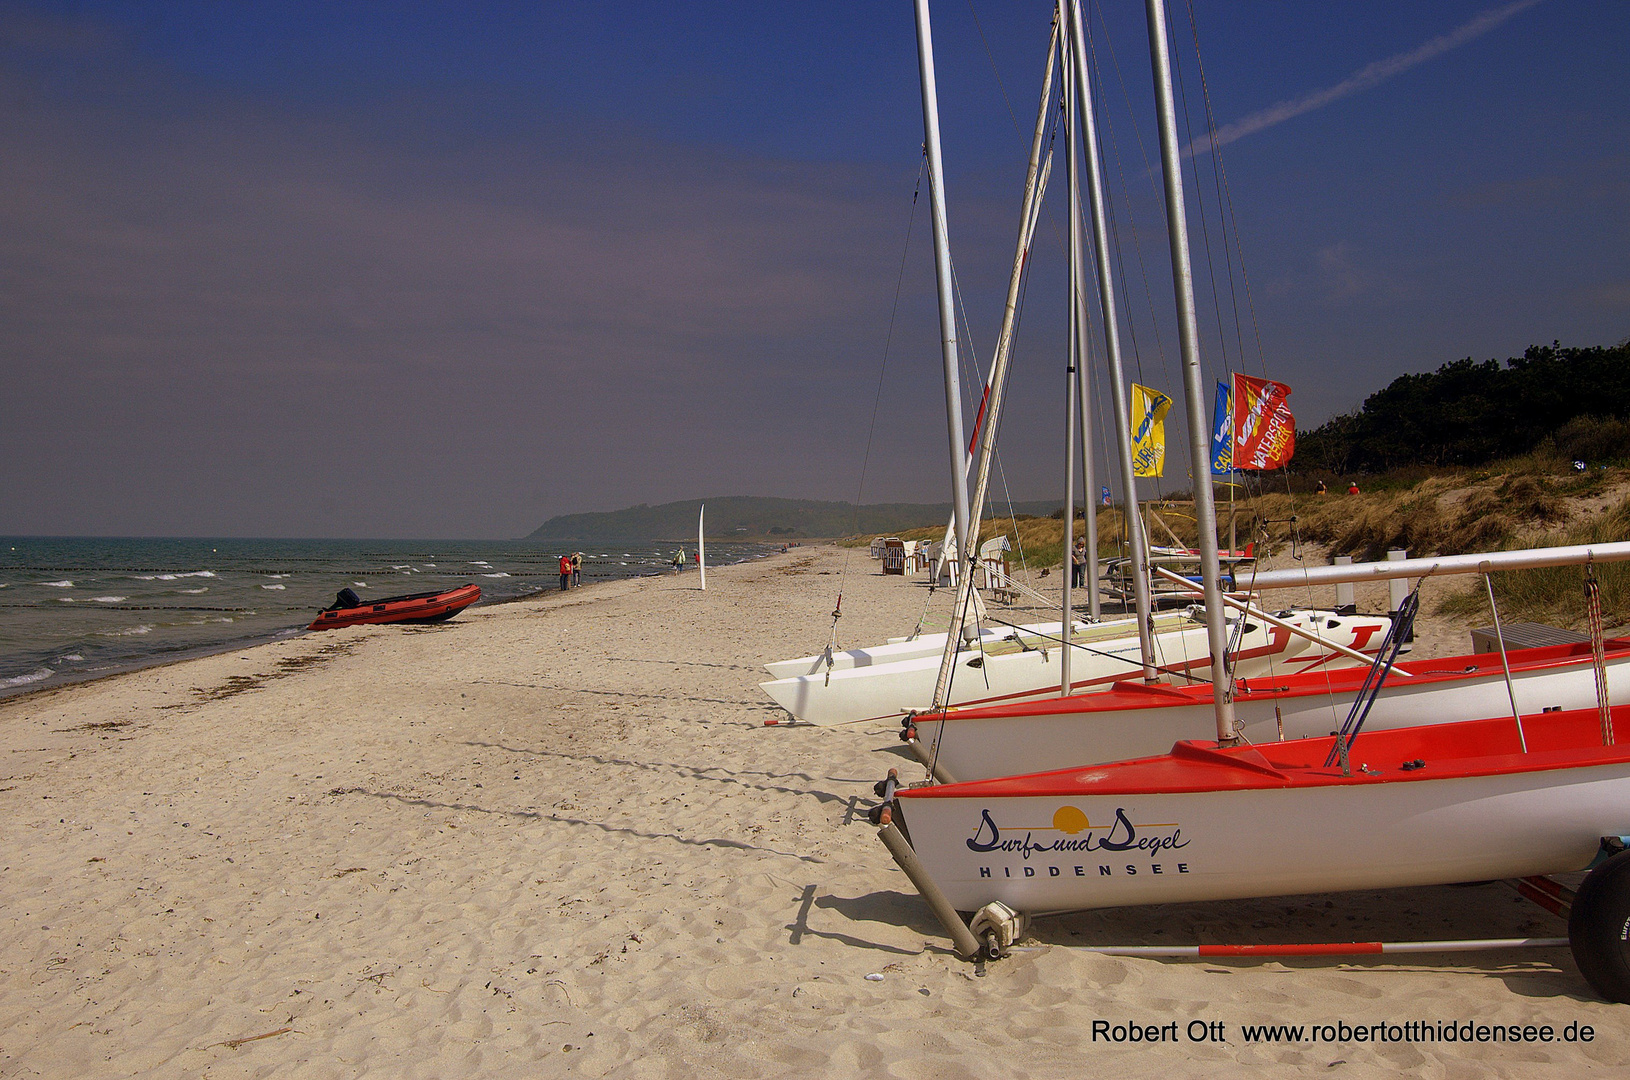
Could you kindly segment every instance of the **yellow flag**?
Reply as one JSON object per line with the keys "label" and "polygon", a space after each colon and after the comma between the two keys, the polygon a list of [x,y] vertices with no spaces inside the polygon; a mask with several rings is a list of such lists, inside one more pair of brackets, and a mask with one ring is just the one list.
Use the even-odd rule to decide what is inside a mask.
{"label": "yellow flag", "polygon": [[1167,395],[1137,384],[1132,384],[1132,430],[1134,474],[1139,477],[1159,477],[1163,475],[1165,445],[1163,420],[1173,403]]}

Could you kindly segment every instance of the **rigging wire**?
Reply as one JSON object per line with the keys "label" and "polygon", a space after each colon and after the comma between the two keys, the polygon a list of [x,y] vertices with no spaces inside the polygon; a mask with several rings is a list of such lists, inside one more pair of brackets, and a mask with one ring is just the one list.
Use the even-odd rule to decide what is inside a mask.
{"label": "rigging wire", "polygon": [[[1214,109],[1204,68],[1196,14],[1191,0],[1185,0],[1188,14],[1206,121],[1207,140],[1218,201],[1218,215],[1223,227],[1225,257],[1229,260],[1229,285],[1235,323],[1237,354],[1241,368],[1245,367],[1245,347],[1243,342],[1238,297],[1235,287],[1232,258],[1228,244],[1232,236],[1232,252],[1238,256],[1238,271],[1252,328],[1258,369],[1267,378],[1267,366],[1259,319],[1249,279],[1238,221],[1222,153],[1216,142],[1217,128]],[[1280,471],[1286,494],[1291,500],[1291,521],[1293,551],[1299,544],[1296,526],[1296,503],[1290,475],[1287,469]],[[1262,495],[1264,488],[1261,476],[1237,473],[1250,499]],[[1305,602],[1310,609],[1316,605],[1312,587],[1307,587]],[[1265,524],[1262,528],[1264,541],[1267,537]],[[1196,182],[1198,186],[1198,166],[1196,162]]]}
{"label": "rigging wire", "polygon": [[968,0],[968,7],[986,56],[996,80],[998,88],[1014,129],[1022,138],[1023,134],[1002,80],[989,43],[986,38],[972,0]]}
{"label": "rigging wire", "polygon": [[[1225,202],[1223,194],[1220,157],[1215,154],[1211,156],[1213,184],[1216,193],[1219,220],[1223,238],[1223,247],[1236,336],[1236,356],[1243,370],[1245,351],[1232,256],[1229,244],[1229,219],[1222,213]],[[1192,0],[1185,0],[1193,39],[1196,69],[1198,73],[1205,116],[1208,145],[1215,146],[1216,122],[1201,53],[1197,23]],[[1243,273],[1243,256],[1236,220],[1233,235],[1234,249],[1238,249]],[[1198,183],[1198,154],[1191,154]]]}
{"label": "rigging wire", "polygon": [[[1017,531],[1010,487],[1008,485],[1000,454],[996,448],[1000,422],[999,416],[987,436],[992,463],[996,466],[1008,504],[1008,517],[1017,540]],[[973,359],[973,369],[978,372],[978,358],[972,344],[972,331],[961,283],[953,261],[951,271],[956,307],[965,330],[970,354]],[[973,0],[969,0],[970,11],[985,47],[986,55],[1008,111],[1010,120],[1017,134],[1022,135],[994,58],[972,5]],[[968,507],[972,520],[968,522],[970,534],[967,538],[968,544],[977,552],[981,534],[986,502],[995,507],[995,499],[988,491],[978,507]],[[1022,311],[1022,301],[1027,289],[1030,260],[1027,256],[1021,265],[1020,304],[1015,313],[1013,334],[1008,343],[1010,359],[1016,344],[1019,318]],[[961,610],[952,612],[952,621],[947,633],[956,633],[967,624],[968,607],[973,603],[971,591],[962,601]],[[975,408],[974,441],[979,439],[985,409],[988,405],[989,386],[982,388],[979,404]],[[968,379],[964,376],[963,394],[972,405],[972,389]],[[983,652],[983,633],[976,633],[975,640]],[[1054,130],[1049,139],[1049,158],[1056,133],[1056,118]],[[954,665],[950,673],[953,679],[957,671]],[[1049,68],[1053,62],[1050,54],[1047,61]],[[1021,228],[1028,228],[1028,222],[1021,222]],[[970,563],[970,573],[978,568]],[[980,609],[976,605],[974,609],[977,618]],[[970,553],[959,551],[959,555],[964,557]],[[968,461],[972,461],[972,452],[970,448]],[[991,360],[994,365],[996,359],[994,352]],[[922,617],[926,618],[927,610],[926,606]],[[951,688],[948,684],[946,691],[948,696]],[[1033,234],[1030,240],[1032,247],[1034,242]],[[922,627],[919,619],[919,632]],[[930,596],[934,590],[931,585]],[[1022,553],[1022,541],[1019,547]],[[986,381],[981,377],[981,384]],[[988,685],[988,672],[986,678]]]}
{"label": "rigging wire", "polygon": [[[1208,283],[1211,295],[1218,343],[1221,355],[1221,364],[1224,371],[1232,372],[1224,330],[1217,284],[1217,275],[1210,240],[1210,232],[1203,184],[1200,177],[1198,159],[1191,154],[1190,160],[1194,183],[1196,208],[1195,215],[1199,222],[1206,262]],[[1172,65],[1176,79],[1178,99],[1183,122],[1190,146],[1195,142],[1191,114],[1188,103],[1181,55],[1174,50],[1174,61]],[[1201,462],[1193,462],[1195,485],[1200,482]]]}
{"label": "rigging wire", "polygon": [[[1019,552],[1021,569],[1027,569],[1022,538],[1017,528],[1013,498],[999,449],[998,435],[1001,421],[998,417],[998,428],[991,433],[993,464],[1001,481],[1002,495],[1006,502],[1012,537]],[[987,60],[1000,92],[1015,134],[1023,136],[994,57],[973,6],[972,0],[968,0],[969,8],[985,50]],[[1017,350],[1018,333],[1022,322],[1024,299],[1027,295],[1031,260],[1028,253],[1023,261],[1019,303],[1016,309],[1012,336],[1009,342],[1010,358]],[[1048,136],[1046,158],[1051,158],[1056,145],[1059,117],[1055,112]],[[953,267],[953,273],[958,305],[964,326],[968,327],[967,311],[960,284]],[[985,506],[969,509],[975,518],[970,524],[977,545],[980,526],[984,518]],[[987,501],[993,512],[997,504],[996,496],[987,492]],[[1058,242],[1057,225],[1049,209],[1049,221],[1053,226],[1056,242]],[[982,392],[981,404],[976,410],[976,417],[982,414],[984,396]],[[1030,250],[1034,251],[1034,235],[1031,236]],[[971,402],[971,386],[966,393]],[[976,423],[974,438],[979,434]],[[971,341],[971,326],[967,332]]]}
{"label": "rigging wire", "polygon": [[[1266,362],[1260,327],[1244,258],[1239,228],[1226,172],[1225,163],[1216,142],[1217,129],[1201,54],[1197,24],[1191,0],[1187,0],[1191,27],[1195,45],[1196,62],[1200,77],[1207,117],[1209,149],[1221,184],[1221,199],[1227,208],[1235,247],[1239,254],[1239,272],[1250,316],[1259,362],[1264,376],[1266,376]],[[1243,344],[1239,350],[1243,357]]]}
{"label": "rigging wire", "polygon": [[[1131,198],[1131,186],[1127,179],[1112,116],[1106,108],[1102,113],[1103,125],[1107,131],[1109,156],[1113,157],[1134,254],[1139,272],[1162,380],[1169,385],[1174,381],[1170,360],[1165,348]],[[1119,221],[1113,191],[1105,207],[1111,243],[1119,272],[1122,303],[1127,312],[1126,321],[1131,341],[1138,382],[1148,385],[1151,381],[1145,372],[1137,335]],[[1148,183],[1150,199],[1159,208],[1160,220],[1165,223],[1165,204],[1155,185],[1156,175],[1140,130],[1135,121],[1130,125]],[[1111,36],[1106,33],[1103,37],[1128,115],[1136,115]],[[1090,18],[1086,25],[1088,50],[1099,86],[1104,82],[1097,56],[1097,40]],[[1155,501],[1164,502],[1164,479],[1154,478]],[[1123,524],[1125,543],[1130,547],[1131,516],[1129,511]],[[1136,507],[1138,501],[1134,491],[1124,501],[1128,508]],[[1104,157],[1103,135],[1100,135],[1100,157]]]}
{"label": "rigging wire", "polygon": [[[1222,156],[1216,144],[1216,125],[1201,57],[1197,21],[1191,0],[1186,0],[1208,123],[1207,135],[1215,174],[1219,182],[1219,206],[1226,206],[1228,222],[1232,224],[1232,231],[1235,248],[1239,254],[1239,268],[1253,331],[1259,367],[1266,378],[1267,368],[1259,321],[1245,263],[1236,214]],[[1295,494],[1293,490],[1289,470],[1285,469],[1281,474],[1286,494],[1291,499],[1291,519],[1295,519]],[[1240,323],[1236,297],[1235,302],[1236,334]],[[1262,491],[1261,478],[1255,477],[1258,493]],[[1244,348],[1241,341],[1240,356],[1243,367]],[[1312,606],[1311,589],[1309,595],[1309,606]],[[1234,285],[1230,274],[1230,289]]]}
{"label": "rigging wire", "polygon": [[[925,151],[924,160],[920,163],[904,238],[895,294],[882,355],[870,424],[861,469],[855,505],[855,533],[860,533],[859,517],[876,427],[893,334],[895,328],[917,206],[927,165]],[[841,617],[841,605],[851,551],[847,550],[840,565],[840,579],[837,601],[833,612],[829,643],[826,651],[829,670],[831,652],[836,647],[838,621]]]}
{"label": "rigging wire", "polygon": [[[1245,367],[1246,359],[1238,292],[1243,291],[1252,329],[1258,370],[1267,377],[1267,365],[1260,324],[1249,279],[1237,215],[1222,153],[1216,144],[1217,124],[1204,68],[1196,16],[1192,0],[1186,1],[1206,123],[1206,130],[1223,244],[1235,328],[1236,358],[1240,367]],[[1259,474],[1235,471],[1234,475],[1250,499],[1259,496],[1264,492],[1263,477]],[[1291,499],[1291,540],[1293,554],[1300,546],[1299,531],[1296,524],[1295,497],[1288,469],[1281,472],[1287,496]],[[1257,516],[1255,526],[1258,541],[1265,544],[1270,538],[1266,523]],[[1308,609],[1317,609],[1316,597],[1310,584],[1305,587],[1304,603]],[[1219,340],[1226,346],[1225,330],[1219,310],[1218,315]],[[1320,665],[1328,685],[1333,680],[1329,665]],[[1196,187],[1201,186],[1197,159],[1194,166]],[[1411,597],[1418,603],[1421,581]],[[1238,288],[1234,277],[1236,256],[1238,264]],[[1404,621],[1404,612],[1395,614],[1396,621]],[[1185,121],[1189,117],[1185,103]],[[1252,577],[1258,571],[1253,564]],[[1197,145],[1191,137],[1190,145]]]}
{"label": "rigging wire", "polygon": [[[1155,305],[1130,200],[1130,187],[1114,134],[1113,119],[1105,109],[1102,117],[1109,132],[1110,144],[1116,163],[1123,199],[1126,203],[1129,228],[1133,235],[1134,252],[1137,257],[1153,332],[1156,340],[1156,352],[1164,377],[1169,379],[1171,375],[1158,320],[1155,316]],[[1149,187],[1150,198],[1159,209],[1161,222],[1165,223],[1165,205],[1155,185],[1155,172],[1140,130],[1134,120],[1131,127]],[[1125,78],[1114,49],[1112,36],[1105,34],[1104,39],[1128,113],[1135,116]],[[1090,18],[1086,26],[1088,50],[1093,62],[1094,72],[1099,74],[1095,39]],[[1131,311],[1130,298],[1126,294],[1124,262],[1122,255],[1116,256],[1121,265],[1123,300]],[[1118,231],[1114,224],[1115,215],[1110,207],[1111,232],[1119,249]],[[1137,355],[1134,330],[1134,353],[1138,363],[1139,377],[1144,378],[1140,359]],[[1092,10],[1099,10],[1095,3],[1090,5]],[[1133,321],[1128,317],[1130,331]]]}

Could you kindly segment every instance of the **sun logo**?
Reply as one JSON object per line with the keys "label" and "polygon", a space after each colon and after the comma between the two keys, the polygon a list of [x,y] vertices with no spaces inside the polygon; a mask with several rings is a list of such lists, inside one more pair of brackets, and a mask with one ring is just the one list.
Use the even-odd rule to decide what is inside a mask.
{"label": "sun logo", "polygon": [[1059,808],[1055,813],[1052,820],[1053,828],[1070,835],[1074,835],[1091,828],[1089,820],[1083,811],[1076,807],[1067,805]]}

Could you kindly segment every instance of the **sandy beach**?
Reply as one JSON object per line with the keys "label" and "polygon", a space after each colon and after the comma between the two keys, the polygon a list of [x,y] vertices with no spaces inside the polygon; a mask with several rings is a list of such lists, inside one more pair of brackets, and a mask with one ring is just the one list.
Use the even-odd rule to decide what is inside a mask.
{"label": "sandy beach", "polygon": [[[0,702],[0,1077],[492,1077],[889,1076],[906,1078],[1379,1075],[1403,1071],[1425,1077],[1620,1075],[1630,1058],[1630,1009],[1597,1001],[1564,949],[1482,954],[1234,962],[1122,959],[1071,950],[1070,945],[1561,936],[1566,927],[1501,884],[1124,910],[1039,920],[1014,956],[985,966],[961,961],[865,819],[873,784],[891,766],[920,777],[888,723],[848,730],[765,724],[784,715],[757,689],[764,661],[820,651],[842,582],[841,644],[865,644],[910,631],[930,598],[918,583],[883,577],[865,552],[816,545],[709,573],[632,580],[479,609],[441,626],[331,631]],[[1591,1040],[1487,1044],[1246,1038],[1244,1026],[1470,1022],[1591,1031]],[[1094,1033],[1094,1021],[1170,1028],[1174,1037],[1127,1043]],[[1465,630],[1433,625],[1433,651],[1466,650]]]}

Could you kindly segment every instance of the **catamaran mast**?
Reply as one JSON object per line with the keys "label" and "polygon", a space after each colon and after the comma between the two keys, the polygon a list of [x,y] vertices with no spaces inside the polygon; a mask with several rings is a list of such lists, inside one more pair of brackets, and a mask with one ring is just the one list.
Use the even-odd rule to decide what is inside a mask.
{"label": "catamaran mast", "polygon": [[1252,576],[1249,584],[1252,590],[1310,587],[1349,582],[1360,582],[1511,570],[1531,569],[1596,562],[1603,563],[1630,560],[1630,542],[1619,541],[1596,544],[1523,549],[1471,554],[1427,557],[1379,562],[1310,567],[1260,572]]}
{"label": "catamaran mast", "polygon": [[[1040,101],[1021,206],[1020,227],[1002,322],[988,380],[987,397],[977,435],[977,454],[972,471],[974,475],[973,508],[977,511],[983,507],[988,486],[997,428],[1005,390],[1023,272],[1038,221],[1041,197],[1052,157],[1043,164],[1042,153],[1051,104],[1054,52],[1061,31],[1056,19],[1048,47],[1044,85]],[[952,620],[960,619],[968,601],[975,598],[973,576],[978,541],[976,516],[970,543],[957,549],[960,568]],[[932,701],[936,707],[945,704],[958,642],[957,626],[948,635]]]}
{"label": "catamaran mast", "polygon": [[1080,286],[1079,180],[1077,163],[1075,114],[1077,99],[1069,42],[1061,41],[1059,45],[1064,93],[1064,117],[1068,188],[1068,330],[1066,376],[1066,400],[1063,536],[1064,567],[1069,571],[1062,580],[1061,605],[1060,696],[1071,693],[1071,641],[1073,626],[1073,550],[1075,478],[1074,467],[1078,441],[1078,370],[1081,363],[1080,348],[1081,338],[1079,294]]}
{"label": "catamaran mast", "polygon": [[1089,202],[1091,207],[1100,304],[1113,404],[1116,438],[1133,575],[1134,600],[1145,680],[1154,681],[1157,675],[1152,636],[1152,612],[1147,545],[1139,517],[1129,429],[1129,408],[1118,331],[1118,319],[1109,248],[1101,165],[1096,134],[1095,115],[1080,9],[1076,0],[1070,0],[1070,35],[1078,95],[1082,102],[1079,113],[1087,164],[1086,174]]}
{"label": "catamaran mast", "polygon": [[1226,745],[1236,742],[1231,688],[1227,680],[1227,635],[1221,589],[1215,505],[1209,474],[1209,419],[1202,387],[1192,274],[1186,225],[1186,214],[1166,32],[1164,0],[1145,0],[1157,108],[1172,270],[1176,295],[1180,351],[1183,364],[1185,408],[1204,591],[1218,742]]}
{"label": "catamaran mast", "polygon": [[[1078,117],[1084,105],[1079,79],[1080,64],[1070,64],[1076,46],[1067,37],[1060,46],[1061,63],[1065,67],[1066,103],[1066,143],[1068,158],[1070,353],[1075,386],[1068,396],[1074,400],[1073,415],[1078,422],[1078,440],[1070,440],[1079,447],[1082,478],[1084,531],[1087,561],[1083,580],[1089,594],[1088,615],[1095,622],[1102,615],[1097,586],[1098,573],[1095,487],[1096,479],[1092,450],[1089,372],[1086,347],[1088,318],[1085,303],[1085,277],[1081,223]],[[1066,551],[1071,554],[1069,581],[1073,581],[1073,510],[1066,531]],[[1071,602],[1064,603],[1064,622],[1072,619]],[[1063,9],[1058,7],[1054,18],[1062,25]],[[1069,693],[1067,677],[1063,693]]]}
{"label": "catamaran mast", "polygon": [[927,0],[915,0],[915,11],[926,152],[928,160],[931,214],[935,256],[952,482],[952,499],[959,553],[967,550],[969,541],[970,511],[966,478],[967,461],[963,428],[956,323],[946,212],[931,28]]}

